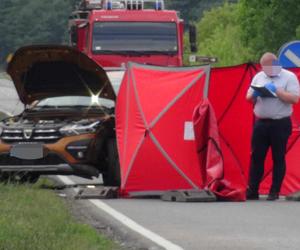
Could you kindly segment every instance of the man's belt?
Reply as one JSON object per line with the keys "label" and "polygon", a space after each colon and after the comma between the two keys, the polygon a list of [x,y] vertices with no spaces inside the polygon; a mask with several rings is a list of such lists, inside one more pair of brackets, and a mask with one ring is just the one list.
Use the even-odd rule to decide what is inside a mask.
{"label": "man's belt", "polygon": [[267,122],[273,122],[280,121],[289,120],[290,118],[290,116],[286,117],[285,117],[278,119],[264,118],[257,118],[258,121]]}

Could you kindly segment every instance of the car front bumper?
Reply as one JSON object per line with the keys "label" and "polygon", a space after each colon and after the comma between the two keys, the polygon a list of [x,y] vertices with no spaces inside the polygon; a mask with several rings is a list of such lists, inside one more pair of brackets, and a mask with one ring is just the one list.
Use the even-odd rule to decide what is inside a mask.
{"label": "car front bumper", "polygon": [[[43,174],[77,175],[86,177],[97,176],[100,174],[97,168],[88,164],[86,157],[88,145],[95,136],[94,134],[85,134],[85,135],[69,136],[61,139],[55,143],[51,144],[44,144],[40,145],[33,143],[21,143],[7,144],[0,141],[0,172],[37,172]],[[39,158],[38,154],[30,152],[36,148],[31,146],[37,146],[41,147]],[[76,158],[77,152],[76,150],[83,152],[85,158],[81,159]],[[24,151],[20,153],[15,149],[19,150],[18,146]],[[83,151],[83,142],[85,148]]]}
{"label": "car front bumper", "polygon": [[60,164],[56,164],[58,165],[0,165],[0,173],[13,173],[17,172],[36,173],[47,175],[74,175],[81,176],[86,178],[97,177],[99,176],[99,171],[94,167],[89,165],[77,164],[79,165]]}

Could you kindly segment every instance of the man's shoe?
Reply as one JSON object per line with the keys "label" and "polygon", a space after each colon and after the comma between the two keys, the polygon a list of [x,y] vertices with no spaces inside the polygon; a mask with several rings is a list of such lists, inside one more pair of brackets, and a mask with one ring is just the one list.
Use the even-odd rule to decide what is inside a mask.
{"label": "man's shoe", "polygon": [[270,193],[267,198],[268,201],[273,201],[279,199],[279,194],[277,193]]}
{"label": "man's shoe", "polygon": [[259,196],[258,192],[254,192],[250,189],[248,189],[246,193],[246,199],[249,200],[259,200]]}

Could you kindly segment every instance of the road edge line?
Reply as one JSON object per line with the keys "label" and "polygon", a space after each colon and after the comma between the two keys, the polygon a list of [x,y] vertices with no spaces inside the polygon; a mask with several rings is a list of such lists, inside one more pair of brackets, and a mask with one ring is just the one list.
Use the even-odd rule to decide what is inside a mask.
{"label": "road edge line", "polygon": [[[184,250],[183,248],[173,243],[153,232],[145,228],[137,223],[131,219],[103,202],[99,200],[95,200],[89,199],[88,201],[117,220],[124,225],[130,229],[136,232],[144,237],[148,239],[167,250]],[[56,177],[66,185],[75,185],[76,183],[72,181],[69,177],[65,176],[59,176],[59,175]]]}
{"label": "road edge line", "polygon": [[105,203],[99,200],[88,200],[94,205],[110,215],[111,216],[129,228],[134,231],[146,238],[150,240],[158,245],[163,247],[168,250],[184,250],[183,248],[173,243],[153,232],[145,228],[123,214],[119,212]]}

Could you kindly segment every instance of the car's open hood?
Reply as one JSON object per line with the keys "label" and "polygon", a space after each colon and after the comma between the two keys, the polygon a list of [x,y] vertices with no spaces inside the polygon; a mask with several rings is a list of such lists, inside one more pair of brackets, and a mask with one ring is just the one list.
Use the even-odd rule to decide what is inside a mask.
{"label": "car's open hood", "polygon": [[48,97],[72,95],[88,96],[95,95],[99,93],[99,97],[115,100],[116,98],[113,88],[104,70],[95,62],[86,55],[71,47],[59,45],[36,45],[19,48],[8,65],[7,71],[14,83],[19,96],[21,100],[24,104],[28,104],[35,100],[40,100]]}

